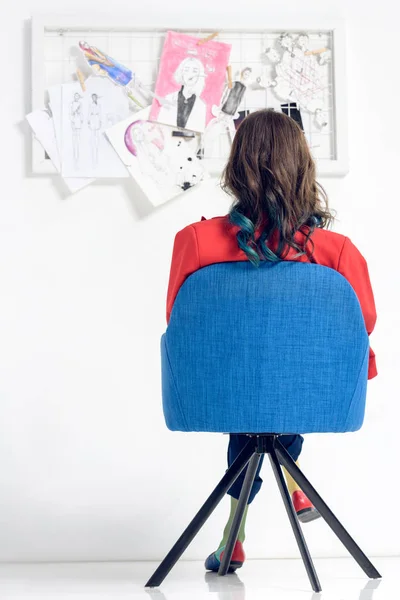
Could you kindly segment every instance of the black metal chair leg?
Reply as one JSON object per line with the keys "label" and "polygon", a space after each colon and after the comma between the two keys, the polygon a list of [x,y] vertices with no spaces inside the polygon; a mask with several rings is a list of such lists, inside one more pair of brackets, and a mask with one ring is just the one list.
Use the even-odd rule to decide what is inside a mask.
{"label": "black metal chair leg", "polygon": [[277,455],[273,447],[269,454],[270,461],[286,510],[288,516],[292,527],[293,532],[305,566],[312,588],[316,592],[320,592],[322,589],[311,557],[294,509],[284,479]]}
{"label": "black metal chair leg", "polygon": [[160,585],[207,520],[226,493],[248,463],[255,450],[255,440],[251,438],[248,442],[204,504],[185,530],[151,577],[146,584],[146,587],[156,587]]}
{"label": "black metal chair leg", "polygon": [[238,534],[254,481],[261,456],[260,454],[254,453],[248,465],[245,478],[243,483],[236,510],[231,527],[226,546],[224,550],[223,556],[218,573],[219,576],[225,576],[228,572],[235,544],[237,540]]}
{"label": "black metal chair leg", "polygon": [[281,443],[276,439],[274,446],[280,462],[287,470],[319,512],[329,526],[367,575],[372,579],[380,579],[381,575],[339,521],[295,463]]}

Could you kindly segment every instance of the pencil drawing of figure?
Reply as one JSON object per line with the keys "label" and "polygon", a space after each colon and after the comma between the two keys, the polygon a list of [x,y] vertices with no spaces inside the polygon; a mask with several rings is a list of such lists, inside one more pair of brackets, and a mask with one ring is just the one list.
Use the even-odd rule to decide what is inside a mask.
{"label": "pencil drawing of figure", "polygon": [[203,63],[197,58],[191,57],[187,57],[180,64],[174,74],[175,82],[181,86],[180,90],[166,95],[165,101],[160,110],[157,120],[163,123],[197,131],[204,131],[206,120],[206,103],[200,98],[205,86],[205,79],[206,75]]}
{"label": "pencil drawing of figure", "polygon": [[71,104],[70,109],[70,119],[72,131],[73,147],[73,153],[75,164],[78,165],[80,156],[80,143],[81,131],[83,123],[83,110],[81,101],[82,97],[79,93],[74,93],[74,99]]}
{"label": "pencil drawing of figure", "polygon": [[100,138],[100,131],[102,126],[101,113],[101,108],[99,103],[99,99],[98,95],[94,93],[92,96],[92,100],[89,107],[88,121],[88,125],[91,132],[91,141],[92,157],[93,165],[97,165],[98,163],[99,146]]}

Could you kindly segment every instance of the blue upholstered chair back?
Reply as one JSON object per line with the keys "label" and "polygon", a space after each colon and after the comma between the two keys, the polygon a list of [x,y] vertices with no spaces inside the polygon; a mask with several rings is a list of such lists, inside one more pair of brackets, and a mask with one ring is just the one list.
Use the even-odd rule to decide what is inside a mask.
{"label": "blue upholstered chair back", "polygon": [[353,431],[361,428],[365,407],[369,342],[358,300],[348,281],[334,270],[318,265],[295,262],[264,263],[257,269],[247,262],[235,262],[208,266],[192,274],[181,287],[174,304],[169,325],[161,340],[163,409],[167,425],[171,430],[242,433],[296,433]]}

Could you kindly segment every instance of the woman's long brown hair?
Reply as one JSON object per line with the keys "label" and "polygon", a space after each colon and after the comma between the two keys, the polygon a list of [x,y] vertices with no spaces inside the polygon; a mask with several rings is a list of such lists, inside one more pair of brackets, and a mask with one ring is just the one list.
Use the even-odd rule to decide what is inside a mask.
{"label": "woman's long brown hair", "polygon": [[[305,254],[312,260],[313,243],[311,237],[315,227],[327,227],[333,219],[324,189],[316,182],[316,168],[304,134],[296,122],[285,114],[269,110],[260,110],[249,115],[241,124],[236,134],[228,162],[223,175],[222,188],[234,198],[229,215],[232,224],[239,226],[237,237],[238,243],[253,264],[259,266],[260,259],[275,261],[284,259],[292,247],[298,255]],[[269,246],[272,235],[276,241],[273,251]]]}

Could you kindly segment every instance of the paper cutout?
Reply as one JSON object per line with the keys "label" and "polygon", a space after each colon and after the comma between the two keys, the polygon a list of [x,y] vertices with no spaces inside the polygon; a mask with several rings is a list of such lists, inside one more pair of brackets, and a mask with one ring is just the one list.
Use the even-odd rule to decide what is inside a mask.
{"label": "paper cutout", "polygon": [[328,126],[328,112],[320,109],[315,110],[315,121],[316,125],[322,129]]}
{"label": "paper cutout", "polygon": [[319,55],[309,54],[309,37],[305,34],[300,34],[296,37],[287,33],[281,36],[278,48],[269,48],[264,55],[274,66],[275,72],[273,79],[273,92],[280,98],[284,100],[292,100],[299,102],[299,107],[313,113],[317,110],[324,110],[324,92],[328,86],[326,74],[322,67]]}

